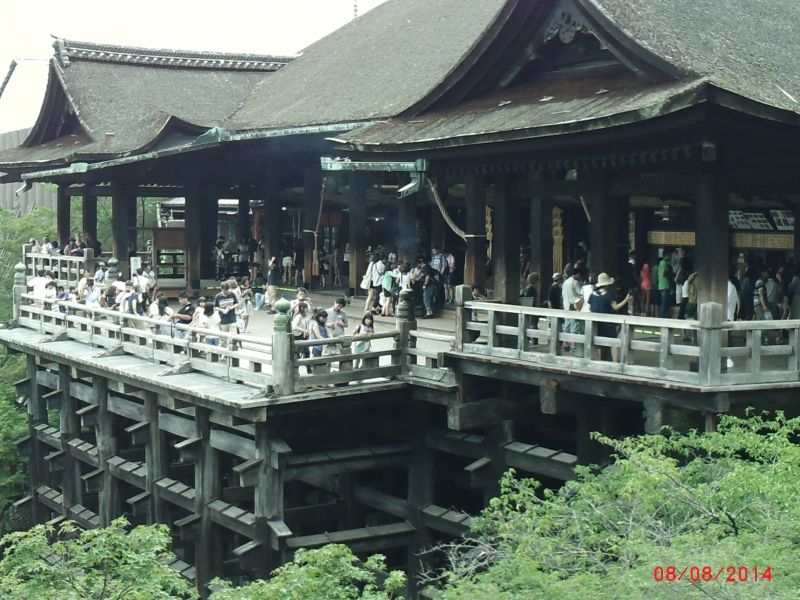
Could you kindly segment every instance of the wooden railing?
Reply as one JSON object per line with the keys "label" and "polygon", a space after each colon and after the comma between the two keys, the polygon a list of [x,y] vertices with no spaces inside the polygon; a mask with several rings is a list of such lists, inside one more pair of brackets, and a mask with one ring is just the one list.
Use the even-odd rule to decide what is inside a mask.
{"label": "wooden railing", "polygon": [[800,380],[800,320],[731,322],[722,322],[722,305],[711,303],[701,305],[697,321],[663,319],[528,307],[482,302],[464,302],[458,307],[455,350],[463,353],[489,356],[543,366],[589,376],[617,375],[711,388],[720,388],[730,385],[756,385]]}
{"label": "wooden railing", "polygon": [[[22,299],[33,303],[19,306],[18,325],[104,349],[109,354],[121,353],[135,355],[155,363],[161,363],[175,368],[175,372],[197,371],[217,376],[228,381],[245,383],[265,388],[271,385],[272,356],[270,339],[197,328],[147,317],[100,308],[87,307],[83,304],[45,299],[36,299],[31,295],[22,293]],[[220,345],[205,343],[208,338],[219,339]]]}
{"label": "wooden railing", "polygon": [[31,252],[32,245],[26,243],[23,247],[23,264],[25,268],[25,274],[27,279],[34,277],[39,269],[52,272],[57,285],[62,285],[66,287],[76,285],[83,276],[86,271],[94,273],[95,259],[92,248],[81,251],[81,255],[75,256],[55,255]]}
{"label": "wooden railing", "polygon": [[[164,374],[197,371],[229,381],[250,384],[279,395],[288,395],[318,387],[394,378],[403,370],[404,336],[401,329],[369,336],[348,336],[319,340],[295,342],[288,328],[287,301],[283,307],[279,302],[275,329],[271,337],[245,335],[198,328],[163,320],[94,307],[79,303],[38,298],[29,293],[20,293],[20,305],[16,307],[17,325],[55,336],[56,340],[69,339],[106,350],[101,355],[129,354],[170,367]],[[353,342],[393,339],[392,347],[359,353],[352,351]],[[298,358],[302,349],[317,346],[335,348],[335,353],[324,352],[320,357]],[[208,343],[209,339],[219,340],[219,346]]]}

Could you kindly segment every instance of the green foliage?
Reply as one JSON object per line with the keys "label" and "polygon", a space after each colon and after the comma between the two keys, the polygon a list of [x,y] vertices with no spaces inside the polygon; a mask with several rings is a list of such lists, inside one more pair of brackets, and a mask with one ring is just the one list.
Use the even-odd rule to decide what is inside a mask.
{"label": "green foliage", "polygon": [[32,237],[40,238],[46,235],[55,236],[55,214],[52,210],[38,209],[32,211],[26,215],[20,216],[13,212],[0,208],[0,323],[8,320],[12,313],[12,291],[14,271],[14,266],[22,260],[22,246]]}
{"label": "green foliage", "polygon": [[[796,598],[800,583],[800,472],[800,419],[786,419],[781,413],[774,418],[758,416],[745,419],[723,416],[717,432],[645,436],[618,441],[597,437],[617,451],[616,463],[599,473],[583,468],[577,481],[567,483],[559,492],[542,491],[535,480],[516,479],[512,471],[503,478],[501,495],[494,499],[474,526],[475,542],[452,563],[445,599],[516,600],[522,598],[570,599],[575,598]],[[681,581],[654,581],[654,568],[672,565],[681,573],[684,567],[710,565],[714,576],[721,566],[750,566],[748,582],[727,582],[728,569],[715,581],[692,581],[688,570]],[[753,582],[753,566],[761,572],[769,566],[773,580]],[[483,547],[483,564],[473,549]]]}
{"label": "green foliage", "polygon": [[318,549],[308,550],[298,550],[293,561],[275,570],[270,579],[258,581],[243,587],[232,588],[225,582],[216,579],[213,585],[220,589],[211,595],[211,600],[386,600],[394,597],[394,593],[406,584],[404,573],[397,571],[391,572],[383,585],[378,585],[374,570],[385,570],[384,558],[379,555],[372,556],[362,566],[346,545],[332,544]]}
{"label": "green foliage", "polygon": [[25,363],[17,357],[6,357],[0,366],[0,535],[8,530],[8,524],[5,518],[12,503],[21,496],[24,490],[25,482],[24,460],[17,451],[15,442],[27,434],[27,416],[24,410],[17,405],[15,389],[10,383],[24,377]]}
{"label": "green foliage", "polygon": [[[65,522],[57,532],[52,526],[39,525],[27,531],[9,534],[2,539],[7,551],[0,562],[0,597],[6,600],[170,600],[196,597],[195,589],[167,564],[175,558],[168,548],[170,540],[168,528],[162,525],[136,527],[128,532],[126,520],[118,519],[108,528],[83,531],[73,522]],[[49,541],[57,533],[56,541]]]}

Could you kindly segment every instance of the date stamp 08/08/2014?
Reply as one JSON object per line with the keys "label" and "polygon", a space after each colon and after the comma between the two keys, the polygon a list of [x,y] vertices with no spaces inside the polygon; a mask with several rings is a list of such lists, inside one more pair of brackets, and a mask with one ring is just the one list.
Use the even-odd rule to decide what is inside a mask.
{"label": "date stamp 08/08/2014", "polygon": [[772,581],[774,574],[771,566],[765,566],[725,565],[717,567],[709,565],[689,565],[685,566],[667,565],[658,565],[653,568],[653,581],[669,583],[675,582],[688,581],[695,583],[702,582],[722,581],[728,583],[763,582]]}

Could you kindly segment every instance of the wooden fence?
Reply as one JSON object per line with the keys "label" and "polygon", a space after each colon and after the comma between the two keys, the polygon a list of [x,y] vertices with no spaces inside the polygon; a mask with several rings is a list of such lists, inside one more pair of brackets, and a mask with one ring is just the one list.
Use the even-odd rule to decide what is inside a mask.
{"label": "wooden fence", "polygon": [[508,305],[487,302],[464,302],[458,307],[455,350],[462,353],[488,356],[591,376],[616,375],[717,389],[733,386],[770,384],[800,380],[800,320],[723,322],[721,305],[712,302],[701,306],[698,321],[650,318]]}
{"label": "wooden fence", "polygon": [[35,276],[38,270],[52,271],[56,285],[71,286],[76,286],[86,271],[94,273],[95,265],[95,257],[92,249],[86,249],[78,256],[55,255],[31,252],[32,245],[27,244],[23,246],[23,264],[25,268],[24,272],[27,280]]}

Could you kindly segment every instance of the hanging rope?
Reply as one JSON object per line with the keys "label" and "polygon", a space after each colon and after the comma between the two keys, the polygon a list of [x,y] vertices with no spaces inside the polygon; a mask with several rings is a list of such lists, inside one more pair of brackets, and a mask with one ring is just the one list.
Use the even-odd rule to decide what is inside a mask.
{"label": "hanging rope", "polygon": [[435,201],[444,220],[454,233],[463,240],[467,239],[464,231],[456,225],[448,213],[440,197],[436,183],[432,178],[428,178],[427,180],[429,192]]}
{"label": "hanging rope", "polygon": [[319,275],[319,234],[323,212],[324,204],[324,200],[327,182],[327,177],[323,177],[322,180],[320,192],[320,199],[318,217],[315,229],[313,233],[314,237],[314,245],[312,259],[312,268],[311,275],[315,276]]}

